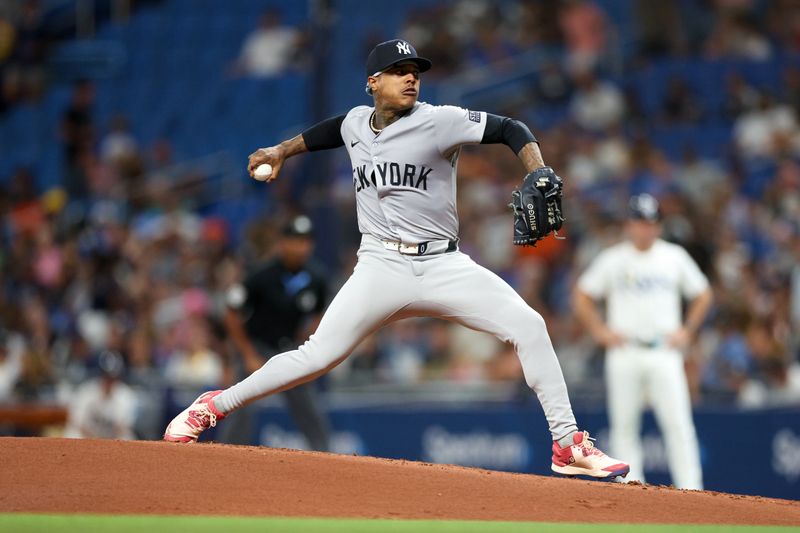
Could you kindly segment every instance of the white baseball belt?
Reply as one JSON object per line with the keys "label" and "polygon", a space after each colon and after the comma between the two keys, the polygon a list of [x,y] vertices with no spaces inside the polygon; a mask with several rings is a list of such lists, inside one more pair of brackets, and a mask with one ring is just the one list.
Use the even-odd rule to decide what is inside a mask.
{"label": "white baseball belt", "polygon": [[416,244],[408,244],[397,241],[387,240],[381,240],[384,247],[388,250],[397,251],[402,254],[407,255],[429,255],[449,252],[458,250],[457,241],[445,240],[441,240],[429,241]]}

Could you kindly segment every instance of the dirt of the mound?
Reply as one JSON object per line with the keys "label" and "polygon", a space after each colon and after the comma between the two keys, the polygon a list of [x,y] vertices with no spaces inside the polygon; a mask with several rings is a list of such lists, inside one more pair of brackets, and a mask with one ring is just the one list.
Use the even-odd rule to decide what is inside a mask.
{"label": "dirt of the mound", "polygon": [[424,463],[274,449],[211,444],[185,445],[157,442],[132,442],[38,438],[0,438],[0,455],[3,465],[0,481],[0,512],[25,512],[340,517],[577,522],[702,523],[800,525],[800,502],[673,489],[515,474]]}

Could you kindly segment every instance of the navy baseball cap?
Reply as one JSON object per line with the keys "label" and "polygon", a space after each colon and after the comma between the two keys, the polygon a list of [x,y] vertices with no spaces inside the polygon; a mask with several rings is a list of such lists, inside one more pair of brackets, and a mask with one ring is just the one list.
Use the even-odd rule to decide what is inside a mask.
{"label": "navy baseball cap", "polygon": [[630,219],[643,220],[653,222],[661,221],[661,214],[658,200],[654,196],[644,193],[630,197],[629,204],[629,210],[628,214]]}
{"label": "navy baseball cap", "polygon": [[405,40],[397,39],[381,43],[375,46],[369,54],[366,63],[366,76],[372,76],[383,71],[395,64],[404,61],[411,61],[417,64],[421,73],[430,69],[432,65],[431,61],[425,58],[419,57],[415,48]]}
{"label": "navy baseball cap", "polygon": [[313,225],[309,217],[304,215],[300,215],[293,218],[282,227],[282,235],[290,237],[306,237],[310,238],[313,237]]}

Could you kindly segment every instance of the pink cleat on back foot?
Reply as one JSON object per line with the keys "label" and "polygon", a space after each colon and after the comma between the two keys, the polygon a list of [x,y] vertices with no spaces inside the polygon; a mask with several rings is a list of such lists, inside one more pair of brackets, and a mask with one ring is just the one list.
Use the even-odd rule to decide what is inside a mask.
{"label": "pink cleat on back foot", "polygon": [[220,394],[221,390],[205,392],[200,396],[187,408],[173,419],[166,428],[163,439],[170,442],[189,443],[196,442],[200,434],[210,427],[214,427],[218,421],[223,420],[226,415],[217,410],[212,401],[214,397]]}
{"label": "pink cleat on back foot", "polygon": [[557,442],[552,443],[553,452],[551,468],[553,472],[569,476],[582,475],[597,478],[604,478],[625,477],[630,469],[628,464],[610,457],[594,446],[588,432],[576,432],[573,436],[573,444],[565,448],[561,448]]}

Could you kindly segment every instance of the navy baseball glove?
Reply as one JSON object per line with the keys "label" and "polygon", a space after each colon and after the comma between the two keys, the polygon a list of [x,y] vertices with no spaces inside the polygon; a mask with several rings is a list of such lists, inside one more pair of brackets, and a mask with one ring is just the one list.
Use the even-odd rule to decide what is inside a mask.
{"label": "navy baseball glove", "polygon": [[564,220],[562,208],[562,198],[563,182],[551,167],[541,167],[528,174],[520,187],[512,192],[512,201],[509,205],[512,209],[514,216],[514,228],[513,245],[529,246],[535,246],[537,242],[552,233],[558,238],[558,230],[562,227]]}

